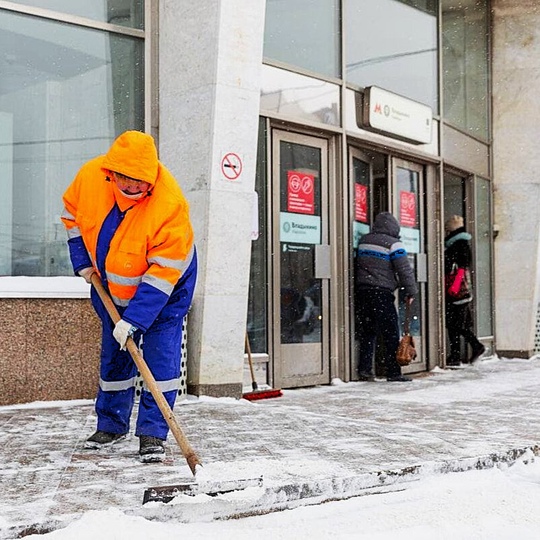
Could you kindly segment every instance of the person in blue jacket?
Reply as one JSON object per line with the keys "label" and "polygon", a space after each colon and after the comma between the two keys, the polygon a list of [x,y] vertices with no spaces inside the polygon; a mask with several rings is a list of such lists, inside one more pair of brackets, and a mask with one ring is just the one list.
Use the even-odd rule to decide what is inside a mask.
{"label": "person in blue jacket", "polygon": [[363,236],[358,245],[355,261],[355,330],[359,339],[358,370],[359,381],[374,381],[373,360],[377,336],[382,336],[384,343],[384,362],[387,380],[393,382],[407,382],[413,379],[402,375],[400,366],[396,358],[400,338],[398,316],[395,304],[395,292],[398,287],[404,287],[405,302],[412,303],[417,292],[416,280],[404,246],[400,239],[400,224],[390,212],[381,212],[375,218],[371,232]]}
{"label": "person in blue jacket", "polygon": [[[445,319],[450,345],[450,353],[446,360],[446,366],[458,366],[462,363],[473,363],[485,353],[485,347],[477,338],[473,330],[473,318],[470,303],[472,299],[472,294],[462,300],[458,300],[450,295],[446,289],[445,300]],[[472,263],[472,255],[470,244],[472,236],[465,230],[463,216],[453,215],[445,223],[446,236],[445,241],[445,275],[450,274],[455,267],[469,271]],[[470,358],[461,358],[461,337],[471,347],[472,353]]]}

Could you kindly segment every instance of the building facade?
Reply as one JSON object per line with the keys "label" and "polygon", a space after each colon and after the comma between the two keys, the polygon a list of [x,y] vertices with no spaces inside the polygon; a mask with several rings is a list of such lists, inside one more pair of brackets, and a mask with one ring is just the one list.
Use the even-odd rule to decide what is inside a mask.
{"label": "building facade", "polygon": [[450,215],[461,214],[473,238],[474,317],[476,333],[491,353],[529,358],[534,352],[538,299],[538,182],[534,174],[537,157],[531,148],[537,130],[533,104],[538,67],[538,10],[532,0],[290,0],[200,0],[113,0],[93,2],[58,0],[0,1],[0,179],[3,195],[0,204],[0,313],[2,317],[0,371],[4,389],[0,403],[94,397],[100,348],[100,328],[89,302],[88,285],[72,275],[61,220],[61,195],[82,163],[107,150],[114,138],[127,129],[145,130],[155,136],[161,159],[177,178],[190,203],[200,261],[199,281],[188,321],[187,383],[190,393],[239,397],[246,382],[245,339],[247,334],[259,382],[287,389],[356,379],[355,298],[353,279],[355,246],[380,210],[395,213],[419,286],[412,327],[420,355],[406,370],[417,374],[445,364],[447,343],[444,325],[443,259],[444,220]]}

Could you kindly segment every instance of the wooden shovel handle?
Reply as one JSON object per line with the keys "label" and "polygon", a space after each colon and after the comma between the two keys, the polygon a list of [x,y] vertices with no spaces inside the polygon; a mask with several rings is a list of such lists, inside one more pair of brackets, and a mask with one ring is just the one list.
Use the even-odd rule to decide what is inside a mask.
{"label": "wooden shovel handle", "polygon": [[[128,337],[126,347],[138,369],[145,383],[155,400],[163,416],[175,438],[182,453],[194,476],[196,472],[196,466],[201,464],[198,456],[190,444],[178,423],[169,405],[158,386],[154,377],[132,338]],[[117,309],[109,295],[103,286],[97,272],[91,275],[91,282],[104,305],[115,325],[121,318]]]}

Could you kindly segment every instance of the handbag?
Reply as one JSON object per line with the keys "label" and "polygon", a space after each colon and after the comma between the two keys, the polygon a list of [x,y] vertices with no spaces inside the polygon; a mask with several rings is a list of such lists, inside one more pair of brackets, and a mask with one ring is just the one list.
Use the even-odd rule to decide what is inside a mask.
{"label": "handbag", "polygon": [[417,356],[413,337],[410,333],[410,306],[408,302],[406,305],[406,311],[404,325],[404,333],[399,343],[396,355],[396,360],[400,366],[408,366]]}
{"label": "handbag", "polygon": [[459,267],[454,262],[451,272],[445,276],[445,287],[446,293],[449,298],[451,303],[455,305],[461,305],[472,301],[472,296],[470,284],[470,275],[468,269]]}

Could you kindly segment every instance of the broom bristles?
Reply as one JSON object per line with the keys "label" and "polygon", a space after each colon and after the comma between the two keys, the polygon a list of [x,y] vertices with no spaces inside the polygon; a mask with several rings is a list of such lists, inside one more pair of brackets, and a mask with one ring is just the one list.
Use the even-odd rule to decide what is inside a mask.
{"label": "broom bristles", "polygon": [[252,401],[257,400],[270,398],[281,397],[283,394],[280,389],[272,389],[270,390],[260,390],[256,392],[252,392],[244,393],[242,397],[245,399]]}

